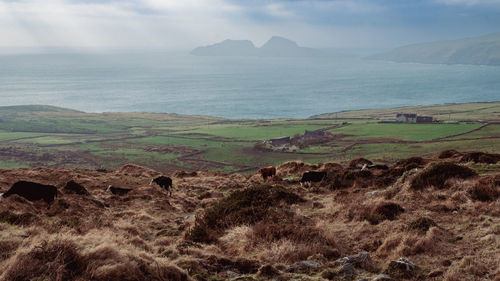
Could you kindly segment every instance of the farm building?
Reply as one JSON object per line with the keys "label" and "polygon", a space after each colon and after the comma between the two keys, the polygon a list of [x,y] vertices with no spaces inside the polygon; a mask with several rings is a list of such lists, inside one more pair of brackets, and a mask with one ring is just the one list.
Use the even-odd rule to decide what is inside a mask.
{"label": "farm building", "polygon": [[417,114],[410,114],[402,113],[398,113],[396,117],[396,121],[402,123],[417,123]]}
{"label": "farm building", "polygon": [[433,121],[433,117],[427,116],[417,116],[417,123],[432,123]]}
{"label": "farm building", "polygon": [[269,139],[268,142],[273,146],[280,146],[290,144],[291,140],[289,136],[285,137],[284,137]]}
{"label": "farm building", "polygon": [[[416,114],[414,114],[398,113],[396,116],[396,120],[394,120],[394,122],[401,123],[413,123],[411,124],[418,123],[431,123],[434,121],[432,116],[419,116]],[[384,120],[383,123],[391,123],[390,120]]]}
{"label": "farm building", "polygon": [[306,130],[303,137],[305,139],[314,139],[323,138],[327,136],[327,134],[324,130],[320,130],[310,131]]}

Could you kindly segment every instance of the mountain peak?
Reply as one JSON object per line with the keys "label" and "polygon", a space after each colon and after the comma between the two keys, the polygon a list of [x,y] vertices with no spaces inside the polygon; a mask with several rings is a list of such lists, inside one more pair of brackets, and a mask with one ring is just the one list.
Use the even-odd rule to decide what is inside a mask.
{"label": "mountain peak", "polygon": [[263,49],[268,49],[273,48],[271,49],[280,48],[297,48],[299,47],[297,43],[293,41],[283,37],[277,36],[273,36],[260,48]]}
{"label": "mountain peak", "polygon": [[221,42],[209,46],[199,47],[193,50],[190,54],[202,56],[249,56],[272,57],[310,57],[325,56],[322,52],[314,49],[301,47],[295,42],[280,36],[272,36],[261,48],[256,48],[250,40],[233,40],[227,39]]}

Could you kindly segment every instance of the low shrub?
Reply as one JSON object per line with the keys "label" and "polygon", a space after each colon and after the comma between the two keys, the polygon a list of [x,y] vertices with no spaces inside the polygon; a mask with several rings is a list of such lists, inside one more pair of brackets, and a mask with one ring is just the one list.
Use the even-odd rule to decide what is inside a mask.
{"label": "low shrub", "polygon": [[453,163],[446,162],[434,163],[426,168],[421,172],[411,179],[410,187],[415,190],[422,189],[429,186],[434,186],[437,188],[441,189],[445,188],[444,184],[448,179],[452,178],[456,178],[465,179],[477,175],[474,171],[467,167],[461,166]]}
{"label": "low shrub", "polygon": [[21,253],[17,256],[5,273],[5,280],[33,280],[35,277],[38,280],[53,280],[57,281],[68,280],[72,280],[81,275],[85,267],[85,262],[83,256],[79,253],[78,248],[73,242],[64,240],[50,243],[45,241],[34,247],[30,251]]}
{"label": "low shrub", "polygon": [[54,281],[77,280],[99,280],[104,281],[121,280],[125,281],[140,280],[159,280],[188,281],[188,276],[177,267],[159,262],[155,262],[149,258],[133,252],[120,251],[110,246],[100,246],[93,249],[84,249],[71,240],[59,237],[33,243],[31,247],[16,254],[9,262],[1,276],[2,280],[9,281],[32,280],[49,280]]}

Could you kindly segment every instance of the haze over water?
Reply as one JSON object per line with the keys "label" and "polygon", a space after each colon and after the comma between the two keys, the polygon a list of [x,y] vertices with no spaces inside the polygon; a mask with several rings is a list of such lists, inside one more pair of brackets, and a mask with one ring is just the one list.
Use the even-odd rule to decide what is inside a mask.
{"label": "haze over water", "polygon": [[140,53],[122,54],[78,54],[0,55],[0,105],[46,104],[81,110],[87,112],[154,112],[205,115],[233,118],[266,118],[289,117],[300,118],[318,114],[344,110],[462,102],[500,101],[500,67],[467,65],[436,65],[401,63],[365,60],[358,58],[288,58],[198,57],[184,54],[158,53],[150,54]]}

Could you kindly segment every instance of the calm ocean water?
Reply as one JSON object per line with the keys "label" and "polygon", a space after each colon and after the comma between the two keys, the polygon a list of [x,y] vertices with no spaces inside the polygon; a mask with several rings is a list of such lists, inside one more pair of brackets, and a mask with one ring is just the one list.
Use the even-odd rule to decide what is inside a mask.
{"label": "calm ocean water", "polygon": [[0,105],[43,104],[65,107],[89,112],[130,111],[196,114],[235,118],[307,117],[312,115],[343,110],[476,101],[500,101],[500,67],[487,66],[410,64],[363,60],[355,58],[270,58],[200,57],[185,55],[156,53],[152,54],[128,54],[77,54],[11,55],[0,56]]}

